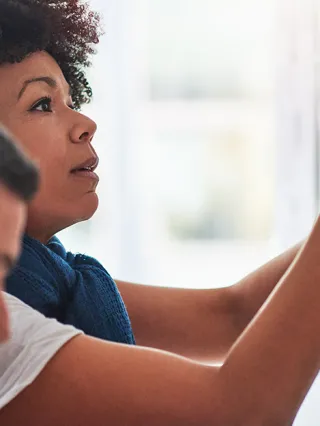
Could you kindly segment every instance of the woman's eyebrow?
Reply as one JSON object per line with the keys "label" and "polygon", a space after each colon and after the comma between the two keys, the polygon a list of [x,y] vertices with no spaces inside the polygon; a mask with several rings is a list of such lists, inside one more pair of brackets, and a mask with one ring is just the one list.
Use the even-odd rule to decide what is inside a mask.
{"label": "woman's eyebrow", "polygon": [[[19,93],[18,97],[18,101],[21,98],[27,87],[31,84],[38,82],[44,82],[51,87],[51,88],[56,89],[58,86],[57,82],[52,78],[47,76],[42,76],[44,77],[38,77],[26,80],[23,84],[23,86]],[[71,88],[72,87],[68,86],[68,90],[70,97],[71,95]]]}

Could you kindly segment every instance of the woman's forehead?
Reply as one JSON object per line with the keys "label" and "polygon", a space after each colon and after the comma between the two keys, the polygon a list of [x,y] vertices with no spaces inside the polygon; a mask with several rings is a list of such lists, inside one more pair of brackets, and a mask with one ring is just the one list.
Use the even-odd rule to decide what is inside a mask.
{"label": "woman's forehead", "polygon": [[47,52],[36,52],[31,55],[19,63],[11,64],[5,64],[0,66],[0,92],[2,96],[11,95],[11,96],[18,95],[25,82],[34,78],[46,76],[46,77],[50,77],[56,81],[58,85],[65,86],[66,82],[60,67],[54,59]]}

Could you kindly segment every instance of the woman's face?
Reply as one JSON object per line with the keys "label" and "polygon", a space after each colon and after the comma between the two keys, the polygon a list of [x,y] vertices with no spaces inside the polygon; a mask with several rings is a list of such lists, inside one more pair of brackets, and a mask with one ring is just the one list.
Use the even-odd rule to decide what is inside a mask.
{"label": "woman's face", "polygon": [[[53,58],[45,52],[36,52],[19,64],[8,64],[0,66],[0,120],[21,143],[27,154],[39,164],[41,178],[41,185],[38,194],[28,207],[28,214],[26,232],[31,236],[45,243],[55,233],[73,224],[91,218],[98,206],[98,198],[95,191],[98,183],[98,178],[94,173],[86,171],[71,172],[87,162],[86,166],[97,166],[97,157],[91,143],[96,130],[96,124],[90,119],[72,109],[72,99],[69,93],[69,87],[60,68]],[[40,78],[40,81],[33,81]]]}

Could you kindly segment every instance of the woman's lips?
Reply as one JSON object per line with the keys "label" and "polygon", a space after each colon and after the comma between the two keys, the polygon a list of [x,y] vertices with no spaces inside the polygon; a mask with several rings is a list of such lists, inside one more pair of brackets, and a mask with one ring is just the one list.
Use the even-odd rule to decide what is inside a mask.
{"label": "woman's lips", "polygon": [[95,172],[88,170],[78,170],[71,172],[71,174],[76,177],[83,178],[92,179],[98,181],[99,181],[99,177]]}

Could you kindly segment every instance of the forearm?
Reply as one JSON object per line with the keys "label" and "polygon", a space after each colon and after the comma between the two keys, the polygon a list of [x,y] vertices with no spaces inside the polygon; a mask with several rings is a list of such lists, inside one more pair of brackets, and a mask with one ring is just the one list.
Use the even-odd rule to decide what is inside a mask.
{"label": "forearm", "polygon": [[280,281],[260,311],[229,353],[223,366],[220,371],[222,382],[230,391],[230,406],[245,418],[248,413],[256,413],[258,421],[262,412],[266,424],[280,424],[279,420],[283,421],[285,426],[292,421],[295,415],[319,369],[320,355],[320,342],[319,338],[320,326],[319,304],[320,298],[320,227],[318,223],[305,245],[289,269]]}
{"label": "forearm", "polygon": [[233,296],[233,307],[235,314],[235,322],[240,333],[243,331],[253,318],[279,282],[286,272],[294,260],[298,253],[304,243],[304,241],[297,244],[248,275],[230,288],[230,292]]}
{"label": "forearm", "polygon": [[137,343],[141,345],[170,351],[198,361],[209,363],[222,363],[231,347],[252,319],[291,264],[302,244],[299,244],[266,264],[246,277],[237,284],[227,288],[218,288],[202,290],[159,287],[133,284],[117,280],[117,284],[130,316]]}

